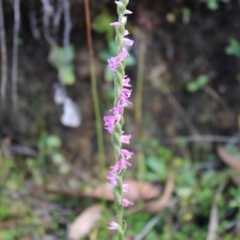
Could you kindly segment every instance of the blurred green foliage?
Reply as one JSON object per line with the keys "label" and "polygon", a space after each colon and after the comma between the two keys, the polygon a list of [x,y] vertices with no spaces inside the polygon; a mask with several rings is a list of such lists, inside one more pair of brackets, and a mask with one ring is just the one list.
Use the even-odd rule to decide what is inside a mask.
{"label": "blurred green foliage", "polygon": [[67,85],[71,85],[75,83],[75,78],[74,67],[72,63],[74,59],[75,53],[74,47],[71,45],[70,44],[67,48],[63,48],[58,46],[52,46],[50,51],[49,58],[50,63],[57,69],[58,73],[58,77],[60,81]]}
{"label": "blurred green foliage", "polygon": [[226,54],[231,55],[236,57],[240,57],[240,44],[238,40],[234,38],[230,38],[229,41],[228,45],[225,49]]}
{"label": "blurred green foliage", "polygon": [[206,75],[201,75],[199,76],[195,79],[196,80],[189,82],[191,83],[188,83],[186,87],[189,92],[195,92],[203,88],[209,81],[209,77]]}

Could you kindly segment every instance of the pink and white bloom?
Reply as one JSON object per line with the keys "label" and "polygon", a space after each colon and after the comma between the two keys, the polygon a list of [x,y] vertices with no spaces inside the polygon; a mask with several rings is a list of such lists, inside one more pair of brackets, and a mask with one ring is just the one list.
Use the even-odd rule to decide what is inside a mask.
{"label": "pink and white bloom", "polygon": [[110,23],[110,27],[111,26],[117,27],[120,26],[120,23],[118,22],[114,22]]}
{"label": "pink and white bloom", "polygon": [[133,203],[126,199],[122,199],[121,203],[123,207],[127,207],[131,205],[133,205]]}
{"label": "pink and white bloom", "polygon": [[129,144],[130,143],[131,135],[122,135],[120,141],[121,139],[122,144],[123,143]]}
{"label": "pink and white bloom", "polygon": [[123,56],[122,55],[118,55],[114,57],[112,57],[109,59],[108,60],[108,69],[110,69],[112,71],[116,71],[116,70],[118,67],[119,63],[123,60]]}
{"label": "pink and white bloom", "polygon": [[110,69],[110,70],[115,72],[117,70],[118,66],[120,63],[121,62],[122,62],[124,58],[126,58],[129,54],[126,48],[122,48],[117,56],[109,58],[108,61],[108,69]]}
{"label": "pink and white bloom", "polygon": [[118,105],[125,107],[127,107],[127,106],[132,104],[133,103],[126,98],[127,97],[121,96],[120,97],[118,103]]}
{"label": "pink and white bloom", "polygon": [[116,180],[117,175],[116,177],[116,175],[117,174],[111,171],[110,170],[107,174],[107,179],[110,180]]}
{"label": "pink and white bloom", "polygon": [[108,224],[108,228],[111,230],[116,230],[120,227],[119,224],[113,221],[110,221]]}
{"label": "pink and white bloom", "polygon": [[134,42],[134,41],[127,38],[123,38],[123,43],[129,46],[132,46]]}
{"label": "pink and white bloom", "polygon": [[132,157],[134,153],[129,151],[125,149],[121,149],[121,157],[124,158],[128,160]]}
{"label": "pink and white bloom", "polygon": [[117,186],[117,184],[116,173],[115,173],[111,171],[109,171],[107,175],[107,178],[109,182],[108,181],[107,185],[113,188],[116,186]]}
{"label": "pink and white bloom", "polygon": [[126,9],[124,13],[125,14],[132,14],[132,11]]}
{"label": "pink and white bloom", "polygon": [[113,170],[119,173],[123,170],[125,169],[129,166],[131,166],[131,163],[126,160],[127,159],[121,158],[115,165],[111,167]]}
{"label": "pink and white bloom", "polygon": [[116,124],[121,120],[121,115],[117,114],[116,115],[108,116],[104,116],[104,119],[103,119],[105,123],[104,122],[104,127],[107,131],[108,130],[109,133],[112,134]]}
{"label": "pink and white bloom", "polygon": [[129,98],[131,95],[132,90],[131,89],[123,88],[122,87],[121,96],[122,96],[126,98]]}
{"label": "pink and white bloom", "polygon": [[130,79],[130,77],[129,79],[126,75],[123,80],[123,86],[127,87],[131,87],[130,83],[129,85]]}
{"label": "pink and white bloom", "polygon": [[121,58],[123,59],[128,56],[129,56],[129,54],[126,48],[122,48],[119,53],[119,56],[123,57]]}
{"label": "pink and white bloom", "polygon": [[[122,149],[122,143],[128,144],[130,143],[131,135],[124,135],[124,132],[117,128],[120,128],[123,122],[123,118],[124,108],[132,104],[129,99],[131,95],[132,91],[130,82],[130,78],[128,78],[126,74],[124,77],[125,67],[125,58],[129,55],[128,51],[126,47],[134,45],[134,41],[126,37],[130,32],[127,30],[123,30],[127,21],[127,14],[131,14],[132,12],[126,9],[129,0],[115,0],[115,1],[119,15],[118,21],[110,23],[110,25],[116,28],[117,32],[120,36],[121,41],[120,43],[117,41],[119,51],[117,55],[112,57],[108,59],[108,69],[112,71],[114,76],[118,78],[117,81],[120,80],[122,81],[115,86],[117,89],[114,101],[116,103],[110,111],[110,116],[106,116],[103,118],[104,122],[104,127],[111,135],[112,133],[115,141],[116,137],[118,141],[113,143],[115,152],[115,156],[118,161],[112,166],[107,174],[108,185],[113,188],[115,192],[114,195],[117,206],[117,211],[120,209],[118,208],[127,207],[134,204],[127,199],[123,198],[122,192],[129,192],[129,184],[122,184],[122,172],[128,167],[132,164],[128,161],[134,154],[126,149]],[[123,220],[119,218],[119,224],[114,221],[109,221],[108,228],[112,230],[116,230],[123,235],[125,231],[124,227],[121,222]],[[120,132],[120,137],[118,131],[115,136],[116,127]],[[122,30],[120,32],[117,30]]]}
{"label": "pink and white bloom", "polygon": [[124,108],[122,106],[118,105],[117,106],[109,110],[111,112],[114,114],[124,115],[123,114]]}
{"label": "pink and white bloom", "polygon": [[129,185],[127,184],[123,184],[122,187],[122,191],[125,192],[129,192]]}

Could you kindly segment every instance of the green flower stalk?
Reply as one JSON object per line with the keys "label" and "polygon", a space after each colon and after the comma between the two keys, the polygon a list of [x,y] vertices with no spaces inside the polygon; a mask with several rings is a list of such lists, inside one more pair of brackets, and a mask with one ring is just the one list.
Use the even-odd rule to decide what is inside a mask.
{"label": "green flower stalk", "polygon": [[126,15],[133,13],[126,9],[129,0],[114,1],[117,5],[118,21],[110,24],[110,25],[116,28],[116,35],[115,39],[117,48],[118,55],[109,59],[108,60],[108,68],[113,71],[114,79],[114,107],[110,111],[112,115],[104,116],[105,128],[112,136],[112,142],[114,150],[115,160],[115,165],[113,165],[107,175],[108,185],[113,188],[114,194],[117,217],[117,221],[109,221],[109,229],[117,230],[119,236],[119,240],[123,240],[126,231],[127,225],[123,218],[123,208],[134,204],[123,197],[123,192],[127,192],[129,188],[127,184],[123,184],[123,176],[125,171],[128,166],[132,166],[129,160],[132,157],[133,153],[127,150],[122,148],[122,144],[129,144],[131,135],[124,135],[123,129],[124,119],[123,115],[125,107],[132,104],[129,100],[132,90],[131,91],[130,79],[125,74],[126,58],[129,54],[124,45],[132,46],[134,41],[124,37],[130,33],[125,28],[127,20]]}

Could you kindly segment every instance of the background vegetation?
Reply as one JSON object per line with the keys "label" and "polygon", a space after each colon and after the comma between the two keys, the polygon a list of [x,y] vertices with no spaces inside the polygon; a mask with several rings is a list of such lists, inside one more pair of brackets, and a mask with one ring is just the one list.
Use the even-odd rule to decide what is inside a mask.
{"label": "background vegetation", "polygon": [[[0,71],[1,77],[0,140],[1,144],[0,159],[0,239],[7,240],[115,239],[113,232],[107,230],[106,224],[114,215],[113,197],[105,182],[105,174],[108,167],[112,165],[113,157],[111,142],[108,134],[102,131],[101,118],[113,104],[112,78],[106,67],[106,60],[115,54],[114,33],[108,24],[116,19],[114,2],[110,0],[101,1],[63,0],[0,0]],[[132,186],[128,197],[135,205],[124,212],[129,224],[127,234],[128,240],[186,240],[236,240],[240,238],[240,146],[239,142],[240,46],[239,30],[240,10],[237,0],[177,0],[173,1],[157,0],[130,0],[129,9],[134,13],[129,17],[128,26],[135,43],[128,61],[127,73],[131,78],[134,91],[132,96],[133,108],[126,111],[125,126],[127,132],[134,136],[130,149],[135,153],[132,161],[133,165],[126,178]]]}

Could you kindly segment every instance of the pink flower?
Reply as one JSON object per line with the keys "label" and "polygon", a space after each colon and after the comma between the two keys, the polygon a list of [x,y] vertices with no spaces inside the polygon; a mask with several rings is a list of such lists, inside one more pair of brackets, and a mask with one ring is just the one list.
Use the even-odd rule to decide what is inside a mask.
{"label": "pink flower", "polygon": [[125,149],[122,149],[121,152],[121,157],[127,159],[127,160],[131,158],[133,156],[133,152],[131,152]]}
{"label": "pink flower", "polygon": [[119,105],[117,105],[117,106],[109,110],[111,112],[114,114],[124,115],[123,114],[123,107]]}
{"label": "pink flower", "polygon": [[119,228],[119,224],[113,221],[110,221],[108,225],[108,228],[111,230],[117,230]]}
{"label": "pink flower", "polygon": [[133,103],[126,98],[127,97],[121,96],[120,97],[118,103],[118,105],[125,107],[127,107],[127,106],[132,104]]}
{"label": "pink flower", "polygon": [[127,38],[123,38],[123,43],[129,46],[132,46],[134,42],[134,41]]}
{"label": "pink flower", "polygon": [[114,22],[110,23],[110,27],[111,26],[117,27],[120,26],[120,23],[118,22]]}
{"label": "pink flower", "polygon": [[121,95],[122,96],[126,98],[129,98],[131,94],[132,90],[126,88],[122,88]]}
{"label": "pink flower", "polygon": [[123,184],[122,187],[122,191],[124,192],[128,192],[129,190],[129,185],[127,184]]}
{"label": "pink flower", "polygon": [[110,69],[112,71],[116,71],[116,69],[117,69],[120,62],[124,60],[123,59],[129,55],[129,54],[126,48],[122,48],[117,56],[109,58],[108,61],[108,69]]}
{"label": "pink flower", "polygon": [[116,178],[116,174],[114,172],[110,171],[107,173],[107,179],[110,180],[115,180]]}
{"label": "pink flower", "polygon": [[125,14],[132,14],[132,11],[126,9],[124,13]]}
{"label": "pink flower", "polygon": [[108,116],[104,116],[104,119],[103,119],[105,123],[104,124],[105,129],[108,130],[109,133],[112,134],[116,124],[121,120],[121,115],[119,115],[115,114],[117,115]]}
{"label": "pink flower", "polygon": [[108,60],[108,68],[112,71],[116,71],[117,68],[119,64],[123,59],[122,55],[118,55],[114,57],[112,57],[109,59]]}
{"label": "pink flower", "polygon": [[121,142],[124,143],[129,144],[130,142],[131,135],[122,135],[121,138]]}
{"label": "pink flower", "polygon": [[111,187],[113,188],[118,185],[117,184],[116,174],[110,171],[109,171],[107,175],[107,178],[109,181],[107,184]]}
{"label": "pink flower", "polygon": [[128,56],[129,56],[129,54],[126,48],[122,48],[119,53],[119,56],[123,57],[121,58],[123,59]]}
{"label": "pink flower", "polygon": [[131,85],[129,84],[130,80],[130,79],[129,77],[128,79],[126,75],[125,78],[123,80],[123,86],[127,87],[131,87]]}
{"label": "pink flower", "polygon": [[133,205],[133,203],[126,199],[122,199],[121,203],[123,207],[127,207],[131,205]]}
{"label": "pink flower", "polygon": [[132,164],[125,159],[124,158],[120,159],[114,166],[110,167],[115,171],[120,173],[121,171],[125,169],[129,166],[132,166],[130,165]]}

